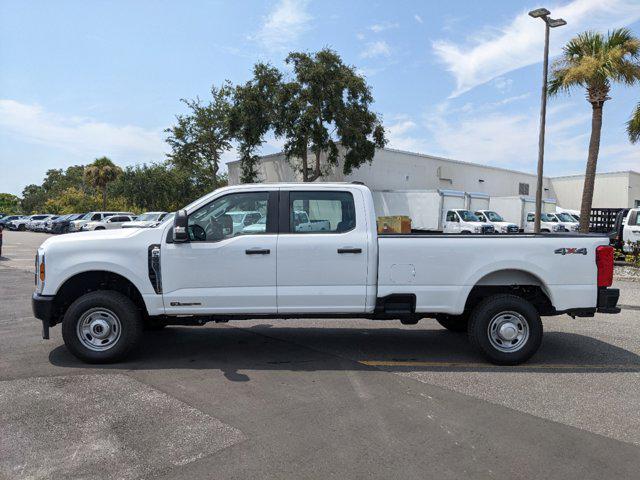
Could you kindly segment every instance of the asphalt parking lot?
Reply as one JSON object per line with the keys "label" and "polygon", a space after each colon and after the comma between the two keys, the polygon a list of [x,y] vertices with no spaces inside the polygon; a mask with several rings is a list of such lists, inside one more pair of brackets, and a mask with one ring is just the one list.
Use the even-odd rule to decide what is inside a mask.
{"label": "asphalt parking lot", "polygon": [[637,478],[640,467],[640,283],[618,282],[626,308],[618,315],[573,320],[568,317],[546,318],[544,345],[530,362],[520,367],[493,367],[471,351],[465,337],[442,329],[434,321],[426,320],[415,326],[358,320],[241,321],[202,327],[172,327],[147,334],[139,352],[127,363],[98,367],[82,364],[65,350],[58,327],[52,329],[50,341],[41,340],[39,323],[31,316],[30,297],[33,287],[33,255],[46,234],[5,231],[0,271],[0,478],[98,478],[102,479],[287,478]]}

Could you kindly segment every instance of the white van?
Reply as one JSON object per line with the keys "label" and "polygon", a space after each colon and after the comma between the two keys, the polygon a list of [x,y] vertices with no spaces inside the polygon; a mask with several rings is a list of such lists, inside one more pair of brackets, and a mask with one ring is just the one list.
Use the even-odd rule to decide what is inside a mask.
{"label": "white van", "polygon": [[451,210],[448,210],[445,219],[443,233],[466,234],[486,234],[495,233],[495,227],[489,223],[484,222],[471,211],[464,209],[455,209]]}

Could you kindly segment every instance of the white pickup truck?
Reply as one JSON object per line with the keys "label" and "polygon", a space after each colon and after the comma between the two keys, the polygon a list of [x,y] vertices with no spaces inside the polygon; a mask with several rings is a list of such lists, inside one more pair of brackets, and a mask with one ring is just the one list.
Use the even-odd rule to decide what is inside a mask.
{"label": "white pickup truck", "polygon": [[[106,230],[51,238],[42,243],[35,258],[36,290],[31,301],[35,317],[42,320],[44,338],[48,338],[49,328],[61,322],[65,345],[75,355],[86,362],[101,363],[120,360],[137,347],[145,328],[160,328],[166,325],[201,325],[209,321],[221,322],[252,318],[357,317],[414,324],[422,318],[435,318],[450,331],[467,331],[472,344],[491,361],[500,364],[522,363],[537,351],[542,339],[541,315],[593,316],[596,312],[617,313],[618,290],[612,288],[613,252],[606,236],[509,234],[494,235],[404,234],[378,235],[371,191],[360,184],[260,184],[224,187],[192,203],[155,228]],[[257,211],[267,218],[264,232],[233,232],[231,211]],[[311,220],[322,219],[330,222],[328,232],[298,230],[293,213],[305,211]]]}

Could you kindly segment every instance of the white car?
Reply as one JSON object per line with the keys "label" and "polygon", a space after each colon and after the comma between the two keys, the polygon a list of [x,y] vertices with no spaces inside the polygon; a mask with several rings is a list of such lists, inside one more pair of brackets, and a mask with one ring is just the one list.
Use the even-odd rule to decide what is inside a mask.
{"label": "white car", "polygon": [[80,218],[76,220],[71,221],[69,225],[69,232],[80,231],[84,225],[90,222],[99,222],[106,218],[110,216],[116,215],[135,215],[131,212],[118,212],[96,211],[92,211],[94,212],[89,212]]}
{"label": "white car", "polygon": [[[225,187],[198,199],[157,228],[125,229],[50,237],[39,247],[35,260],[36,284],[32,302],[33,315],[42,321],[42,337],[49,338],[49,328],[62,323],[62,337],[70,353],[92,364],[122,360],[141,343],[145,325],[201,325],[210,321],[261,318],[367,318],[375,320],[399,320],[404,324],[414,324],[423,318],[435,318],[445,329],[467,331],[474,347],[493,363],[511,365],[526,361],[539,349],[543,333],[541,315],[593,316],[596,312],[618,313],[619,290],[613,288],[613,250],[606,235],[524,236],[447,235],[418,233],[378,235],[372,193],[365,185],[332,183],[314,184],[285,184],[250,184]],[[290,221],[296,202],[331,219],[331,230],[312,236],[296,230]],[[267,233],[233,235],[231,212],[240,205],[248,211],[265,211]]]}
{"label": "white car", "polygon": [[136,219],[130,222],[126,222],[122,224],[122,228],[147,228],[155,226],[162,222],[169,213],[167,212],[146,212],[136,217]]}
{"label": "white car", "polygon": [[30,230],[37,232],[45,232],[47,222],[52,221],[60,217],[57,215],[49,215],[44,218],[32,221],[29,225]]}
{"label": "white car", "polygon": [[623,247],[624,251],[630,252],[632,248],[630,244],[634,244],[640,242],[640,208],[633,208],[635,209],[630,209],[625,219],[622,229],[622,233]]}
{"label": "white car", "polygon": [[559,221],[559,223],[563,225],[568,231],[575,232],[579,231],[579,222],[575,220],[575,219],[571,214],[564,212],[558,212],[549,215],[554,215]]}
{"label": "white car", "polygon": [[490,224],[494,226],[496,232],[501,233],[519,233],[519,227],[514,223],[505,221],[503,217],[494,211],[490,210],[479,210],[473,213],[482,221]]}
{"label": "white car", "polygon": [[105,220],[88,222],[81,227],[81,231],[103,230],[116,229],[121,228],[124,223],[133,221],[135,217],[131,215],[114,215],[103,219]]}
{"label": "white car", "polygon": [[8,226],[10,230],[14,230],[23,231],[29,229],[30,224],[34,221],[40,220],[45,218],[49,215],[36,214],[38,215],[33,215],[17,219],[10,222]]}
{"label": "white car", "polygon": [[453,209],[447,211],[445,218],[443,233],[464,234],[488,234],[495,233],[495,229],[494,226],[487,222],[482,221],[482,220],[469,210],[463,209]]}
{"label": "white car", "polygon": [[[560,223],[557,217],[553,214],[542,212],[541,215],[540,232],[545,233],[553,233],[570,232],[564,225]],[[527,215],[524,231],[528,233],[533,233],[534,229],[535,213],[529,212]]]}

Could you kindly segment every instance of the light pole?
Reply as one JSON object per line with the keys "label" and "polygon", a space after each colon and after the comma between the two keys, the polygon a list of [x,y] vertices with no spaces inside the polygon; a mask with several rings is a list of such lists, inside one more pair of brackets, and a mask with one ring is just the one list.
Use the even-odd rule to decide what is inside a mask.
{"label": "light pole", "polygon": [[540,8],[529,12],[529,16],[536,18],[541,18],[545,23],[545,38],[543,68],[543,78],[541,100],[540,125],[539,138],[539,145],[537,172],[537,183],[534,230],[535,233],[539,233],[540,229],[542,202],[543,180],[544,152],[546,117],[547,89],[548,64],[549,48],[549,38],[550,28],[560,27],[566,25],[566,21],[562,19],[550,19],[550,11],[544,8]]}

